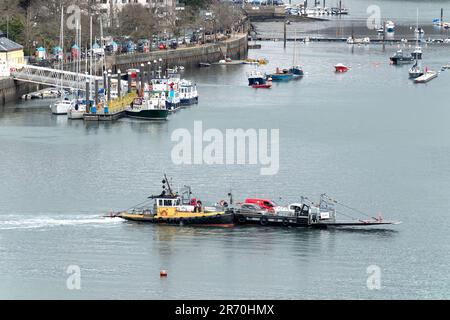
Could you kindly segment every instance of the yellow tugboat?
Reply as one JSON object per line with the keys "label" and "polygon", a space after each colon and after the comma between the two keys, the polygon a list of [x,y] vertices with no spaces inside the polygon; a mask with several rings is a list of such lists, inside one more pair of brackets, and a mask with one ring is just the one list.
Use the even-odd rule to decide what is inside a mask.
{"label": "yellow tugboat", "polygon": [[226,227],[233,226],[234,217],[233,213],[225,212],[225,208],[229,206],[225,201],[221,201],[220,205],[212,207],[203,206],[202,201],[192,197],[191,187],[187,187],[179,194],[173,191],[165,174],[163,182],[163,190],[161,194],[157,196],[152,196],[148,198],[153,201],[153,206],[147,206],[137,207],[114,214],[114,216],[130,221],[153,223],[173,225],[191,225],[214,226],[219,226]]}

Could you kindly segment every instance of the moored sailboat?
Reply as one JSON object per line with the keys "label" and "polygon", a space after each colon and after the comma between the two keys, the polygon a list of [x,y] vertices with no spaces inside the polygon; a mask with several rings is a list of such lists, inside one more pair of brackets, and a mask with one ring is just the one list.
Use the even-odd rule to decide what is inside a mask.
{"label": "moored sailboat", "polygon": [[297,57],[297,40],[295,37],[294,42],[293,63],[293,65],[289,70],[289,71],[293,76],[294,77],[302,77],[304,74],[302,67],[299,64],[298,66]]}
{"label": "moored sailboat", "polygon": [[[421,61],[422,61],[422,57],[423,53],[422,54],[422,49],[419,44],[419,37],[420,36],[416,35],[416,47],[412,54],[412,56],[414,60],[414,65],[410,68],[409,73],[409,78],[414,79],[415,79],[421,76],[425,73],[423,69]],[[418,28],[418,16],[419,14],[417,9],[417,24],[416,28]]]}

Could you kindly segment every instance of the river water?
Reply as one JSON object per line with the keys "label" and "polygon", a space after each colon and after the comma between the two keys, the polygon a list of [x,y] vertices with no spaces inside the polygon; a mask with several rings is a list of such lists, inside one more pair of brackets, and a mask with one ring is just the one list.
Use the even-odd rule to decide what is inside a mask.
{"label": "river water", "polygon": [[[287,29],[287,37],[292,39],[296,37],[333,38],[347,38],[353,34],[357,38],[369,37],[373,39],[381,38],[376,29],[389,19],[396,23],[396,32],[387,34],[387,39],[415,39],[414,30],[417,24],[425,30],[424,39],[445,39],[450,38],[450,31],[433,25],[433,19],[440,18],[441,8],[444,9],[444,22],[450,21],[450,0],[434,0],[430,1],[412,0],[342,0],[342,6],[349,9],[349,15],[335,16],[316,16],[324,21],[295,22],[293,18]],[[253,23],[258,36],[265,38],[283,38],[283,21],[275,22]],[[328,0],[324,2],[327,7],[338,7],[339,1],[335,0]],[[300,0],[291,0],[292,4],[304,2]],[[307,5],[311,8],[315,2],[310,0]]]}
{"label": "river water", "polygon": [[[408,67],[389,66],[388,58],[398,47],[374,45],[353,48],[345,44],[310,43],[300,45],[300,60],[307,73],[302,80],[276,84],[269,91],[247,88],[246,74],[253,66],[220,66],[186,71],[185,77],[195,79],[201,94],[199,105],[173,115],[168,122],[159,124],[122,119],[114,123],[85,123],[51,115],[47,101],[35,101],[5,106],[0,110],[0,195],[0,298],[87,299],[198,299],[332,299],[449,298],[450,280],[448,269],[450,245],[449,201],[450,179],[450,110],[447,103],[449,72],[442,72],[436,80],[424,85],[416,85],[407,78]],[[162,174],[168,172],[176,186],[190,184],[200,199],[211,203],[225,198],[231,188],[237,201],[249,196],[269,197],[284,204],[296,201],[303,195],[316,199],[324,192],[369,214],[404,221],[401,225],[378,229],[308,230],[244,227],[218,229],[141,225],[100,217],[110,211],[127,208],[160,191]],[[262,176],[258,165],[173,165],[170,155],[174,143],[170,140],[173,130],[184,128],[193,131],[194,121],[203,121],[203,128],[232,129],[280,129],[280,163],[278,175]],[[263,70],[271,71],[277,66],[289,66],[292,59],[292,44],[284,51],[281,42],[263,42],[261,50],[250,50],[250,57],[267,57],[270,62]],[[435,71],[448,62],[446,45],[424,47],[424,63]],[[78,266],[81,271],[81,290],[67,290],[68,266]],[[381,286],[380,290],[368,290],[368,266],[379,267]],[[332,67],[340,61],[353,67],[347,74],[335,74]],[[160,269],[168,270],[169,278],[159,279]]]}

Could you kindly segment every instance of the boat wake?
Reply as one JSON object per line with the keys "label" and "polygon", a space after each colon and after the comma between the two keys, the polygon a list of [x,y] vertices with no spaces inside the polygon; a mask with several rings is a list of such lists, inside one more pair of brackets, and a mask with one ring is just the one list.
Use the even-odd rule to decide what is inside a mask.
{"label": "boat wake", "polygon": [[98,215],[46,215],[29,217],[25,215],[8,215],[4,216],[0,216],[0,230],[29,229],[38,229],[69,226],[87,226],[85,225],[96,227],[120,223],[121,219],[119,218],[112,218],[102,217]]}

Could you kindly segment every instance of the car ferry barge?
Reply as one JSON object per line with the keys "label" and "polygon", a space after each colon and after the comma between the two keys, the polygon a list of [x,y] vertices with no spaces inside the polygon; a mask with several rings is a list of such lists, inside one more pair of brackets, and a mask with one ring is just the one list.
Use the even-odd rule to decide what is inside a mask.
{"label": "car ferry barge", "polygon": [[[324,229],[331,227],[360,227],[390,225],[400,224],[402,222],[384,220],[381,216],[377,217],[366,216],[370,219],[360,219],[352,217],[347,214],[340,213],[352,219],[350,220],[340,220],[336,219],[337,213],[335,206],[339,202],[330,198],[326,194],[322,194],[319,206],[309,202],[306,198],[302,197],[301,203],[290,204],[287,208],[276,205],[273,201],[266,199],[248,199],[237,208],[231,208],[227,211],[234,213],[235,223],[240,225],[251,224],[265,226],[298,227],[306,227]],[[357,210],[350,207],[346,206],[346,209]]]}

